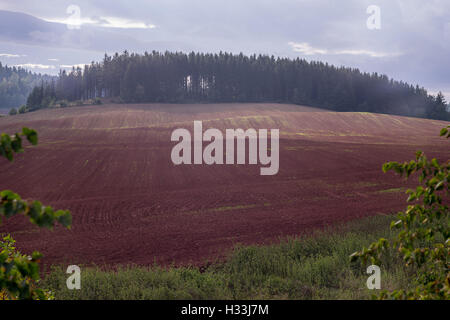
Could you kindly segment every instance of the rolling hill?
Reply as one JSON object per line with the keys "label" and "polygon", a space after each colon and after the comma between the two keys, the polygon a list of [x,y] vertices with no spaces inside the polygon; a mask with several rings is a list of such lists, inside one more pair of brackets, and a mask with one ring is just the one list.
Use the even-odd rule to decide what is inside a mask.
{"label": "rolling hill", "polygon": [[[72,230],[42,231],[26,222],[23,217],[15,217],[0,226],[0,232],[10,232],[23,251],[39,250],[44,254],[46,263],[95,264],[151,264],[155,261],[164,264],[199,263],[209,258],[220,257],[236,243],[268,243],[284,236],[306,233],[314,229],[366,216],[393,213],[405,206],[405,182],[392,174],[382,174],[381,167],[384,162],[411,160],[416,150],[424,150],[428,156],[446,160],[450,155],[447,142],[439,138],[439,132],[448,122],[370,113],[340,113],[293,105],[292,104],[157,104],[111,105],[49,109],[0,119],[0,132],[14,133],[25,126],[38,130],[40,140],[38,147],[29,147],[12,164],[0,158],[0,190],[11,189],[27,199],[37,199],[58,209],[70,209],[74,218]],[[174,165],[169,156],[175,143],[170,141],[171,132],[178,127],[192,130],[194,120],[202,120],[204,129],[251,128],[280,129],[280,170],[275,176],[259,176],[259,165]]]}

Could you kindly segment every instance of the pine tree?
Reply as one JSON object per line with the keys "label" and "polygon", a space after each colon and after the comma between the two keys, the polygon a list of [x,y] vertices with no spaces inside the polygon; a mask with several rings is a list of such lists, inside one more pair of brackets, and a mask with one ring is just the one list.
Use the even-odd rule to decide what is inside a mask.
{"label": "pine tree", "polygon": [[354,111],[375,112],[438,119],[449,119],[446,102],[441,93],[436,97],[430,96],[424,88],[389,79],[386,75],[363,73],[357,69],[337,67],[320,62],[308,62],[302,59],[275,58],[274,56],[256,55],[247,56],[243,54],[234,55],[226,52],[216,54],[169,52],[161,53],[155,51],[141,55],[125,51],[121,54],[105,55],[102,62],[92,63],[81,68],[73,68],[71,72],[61,71],[56,82],[35,87],[27,99],[27,106],[32,110],[50,105],[55,101],[67,100],[72,101],[99,98],[119,98],[125,102],[272,102],[305,104],[337,111]]}

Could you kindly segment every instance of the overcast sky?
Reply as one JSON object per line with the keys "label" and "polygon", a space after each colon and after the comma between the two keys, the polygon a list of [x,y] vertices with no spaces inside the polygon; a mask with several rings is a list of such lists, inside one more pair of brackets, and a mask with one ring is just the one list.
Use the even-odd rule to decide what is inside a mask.
{"label": "overcast sky", "polygon": [[[59,69],[100,60],[105,52],[111,53],[125,50],[140,52],[156,50],[172,50],[212,52],[223,51],[272,54],[278,56],[324,61],[332,64],[357,67],[364,71],[384,73],[394,78],[423,86],[433,93],[440,90],[450,97],[450,0],[275,0],[189,0],[113,0],[39,0],[0,0],[0,10],[26,13],[42,20],[44,24],[24,23],[19,17],[8,21],[8,28],[0,27],[0,60],[3,64],[24,66],[36,72],[56,74]],[[380,29],[369,29],[366,22],[373,12],[367,13],[367,8],[372,5],[378,6],[380,10]]]}

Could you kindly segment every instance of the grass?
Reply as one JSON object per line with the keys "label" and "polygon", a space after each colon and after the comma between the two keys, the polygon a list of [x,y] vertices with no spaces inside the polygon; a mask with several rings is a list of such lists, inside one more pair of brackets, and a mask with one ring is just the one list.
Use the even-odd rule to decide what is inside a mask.
{"label": "grass", "polygon": [[376,192],[380,194],[387,193],[395,193],[406,192],[407,189],[402,187],[398,188],[394,188],[383,190],[378,191]]}
{"label": "grass", "polygon": [[250,205],[246,205],[228,206],[220,207],[212,209],[211,209],[208,211],[215,212],[221,212],[225,211],[236,210],[252,208],[257,207],[257,205],[256,204],[252,204]]}
{"label": "grass", "polygon": [[[376,291],[366,289],[366,283],[368,276],[365,272],[367,267],[356,263],[350,263],[349,255],[381,237],[390,238],[395,236],[388,226],[393,217],[380,215],[351,222],[333,230],[321,231],[309,236],[285,239],[275,245],[237,247],[226,262],[212,264],[206,268],[190,267],[120,267],[113,270],[102,268],[82,267],[81,290],[67,290],[66,285],[67,275],[62,267],[55,267],[43,280],[43,287],[53,291],[57,299],[369,299]],[[391,256],[384,259],[381,266],[381,283],[382,289],[406,288],[410,283],[410,279],[401,262]]]}

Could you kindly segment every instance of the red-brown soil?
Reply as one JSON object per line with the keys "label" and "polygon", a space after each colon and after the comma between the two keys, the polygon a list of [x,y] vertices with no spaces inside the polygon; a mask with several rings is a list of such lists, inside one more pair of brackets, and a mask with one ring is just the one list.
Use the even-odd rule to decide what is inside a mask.
{"label": "red-brown soil", "polygon": [[[18,155],[12,164],[0,158],[0,190],[11,189],[27,199],[37,199],[57,209],[70,209],[73,216],[73,226],[70,232],[59,227],[52,231],[40,230],[21,217],[15,217],[0,225],[0,232],[10,232],[23,252],[38,250],[45,255],[44,263],[85,264],[110,264],[195,263],[221,256],[235,244],[269,243],[283,236],[303,234],[317,228],[371,215],[393,213],[405,207],[404,181],[392,173],[382,174],[381,165],[388,160],[404,161],[412,159],[416,150],[423,150],[431,157],[446,161],[450,155],[447,141],[439,136],[439,130],[449,124],[445,122],[379,114],[322,112],[318,109],[289,105],[267,104],[213,104],[179,105],[152,104],[148,105],[109,105],[46,110],[0,119],[0,132],[14,133],[25,126],[38,130],[39,146],[28,146],[25,153]],[[255,128],[280,129],[280,170],[276,176],[260,176],[259,165],[173,165],[170,158],[172,130],[180,127],[192,130],[194,120],[203,120],[203,128]]]}

